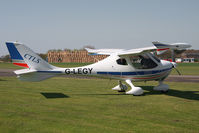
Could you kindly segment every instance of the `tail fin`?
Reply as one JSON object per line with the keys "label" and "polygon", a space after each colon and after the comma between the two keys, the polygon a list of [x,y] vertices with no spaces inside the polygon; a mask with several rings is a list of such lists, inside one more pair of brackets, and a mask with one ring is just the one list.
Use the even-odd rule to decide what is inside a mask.
{"label": "tail fin", "polygon": [[18,51],[15,46],[14,43],[6,42],[6,45],[10,54],[12,61],[13,64],[23,67],[29,68],[29,67],[25,62],[23,58]]}
{"label": "tail fin", "polygon": [[157,53],[158,55],[163,53],[170,49],[173,50],[182,50],[188,48],[192,47],[191,46],[191,45],[186,44],[188,43],[178,43],[166,44],[159,42],[152,42],[154,45],[155,46],[157,47]]}
{"label": "tail fin", "polygon": [[9,51],[13,64],[28,68],[42,71],[43,70],[49,70],[55,68],[55,67],[51,65],[44,60],[36,54],[30,49],[24,45],[17,42],[6,42],[7,47]]}
{"label": "tail fin", "polygon": [[29,81],[39,81],[55,76],[55,74],[49,74],[37,73],[40,71],[50,71],[56,68],[58,67],[56,67],[51,65],[44,60],[30,49],[24,45],[17,42],[6,42],[7,47],[11,57],[13,64],[24,67],[28,68],[30,69],[24,69],[15,71],[15,72],[20,80]]}

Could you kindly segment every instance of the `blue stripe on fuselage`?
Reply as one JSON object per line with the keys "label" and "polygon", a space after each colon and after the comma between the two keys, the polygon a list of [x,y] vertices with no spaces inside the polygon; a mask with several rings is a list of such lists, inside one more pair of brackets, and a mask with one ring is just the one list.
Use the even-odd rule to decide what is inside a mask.
{"label": "blue stripe on fuselage", "polygon": [[125,76],[136,75],[144,75],[155,74],[170,70],[171,68],[172,70],[172,67],[170,68],[159,70],[148,71],[144,71],[130,72],[97,72],[97,74],[108,75],[106,74],[111,75],[121,75]]}
{"label": "blue stripe on fuselage", "polygon": [[[159,70],[148,71],[144,71],[130,72],[97,72],[97,74],[106,75],[121,75],[125,76],[138,75],[144,75],[155,74],[167,71],[171,69],[172,69],[172,67],[170,68]],[[61,71],[38,71],[36,72],[47,73],[64,73]]]}
{"label": "blue stripe on fuselage", "polygon": [[15,43],[6,43],[8,49],[11,57],[11,59],[23,60],[22,56],[20,54],[16,48],[14,44]]}
{"label": "blue stripe on fuselage", "polygon": [[45,73],[62,73],[62,71],[38,71],[36,72]]}

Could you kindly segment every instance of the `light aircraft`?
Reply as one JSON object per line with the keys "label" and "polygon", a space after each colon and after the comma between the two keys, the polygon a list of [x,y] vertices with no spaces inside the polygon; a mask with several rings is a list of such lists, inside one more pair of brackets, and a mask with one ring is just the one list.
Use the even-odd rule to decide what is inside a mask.
{"label": "light aircraft", "polygon": [[[176,63],[158,59],[154,53],[160,54],[170,49],[173,50],[180,50],[192,47],[186,43],[180,43],[166,44],[158,42],[153,42],[154,46],[142,48],[126,50],[124,49],[85,49],[92,55],[109,55],[108,57],[102,60],[90,65],[80,67],[68,68],[62,68],[54,66],[48,63],[26,46],[20,43],[16,42],[6,42],[7,47],[11,57],[13,64],[21,66],[27,69],[23,69],[14,71],[18,78],[23,81],[41,81],[58,75],[67,74],[65,75],[74,74],[82,75],[86,76],[93,75],[100,77],[112,79],[117,79],[119,84],[115,87],[111,89],[116,90],[119,92],[125,92],[125,94],[142,95],[143,91],[141,87],[135,87],[131,82],[140,81],[149,81],[154,80],[159,82],[158,86],[154,87],[154,90],[161,91],[165,92],[168,91],[169,87],[168,85],[163,83],[164,79],[171,73],[172,68],[176,68]],[[127,88],[126,84],[122,84],[122,81],[124,81],[132,88],[126,92]]]}

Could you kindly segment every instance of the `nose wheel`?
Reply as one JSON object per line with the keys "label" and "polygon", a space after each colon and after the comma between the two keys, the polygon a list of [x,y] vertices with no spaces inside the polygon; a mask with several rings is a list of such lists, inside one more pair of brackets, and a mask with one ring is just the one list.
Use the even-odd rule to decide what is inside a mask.
{"label": "nose wheel", "polygon": [[[115,86],[117,87],[112,88],[112,90],[115,90],[119,92],[125,92],[125,94],[137,96],[142,95],[144,92],[142,88],[140,87],[136,87],[132,84],[131,80],[125,80],[125,81],[131,88],[130,90],[126,92],[127,88],[127,86],[120,81],[119,80],[119,85]],[[153,90],[158,91],[164,92],[168,92],[169,88],[170,87],[166,84],[164,84],[162,80],[160,82],[159,80],[159,85],[153,88]]]}
{"label": "nose wheel", "polygon": [[169,86],[168,85],[163,83],[163,81],[159,81],[159,85],[153,88],[153,90],[158,91],[164,92],[168,92],[169,88]]}

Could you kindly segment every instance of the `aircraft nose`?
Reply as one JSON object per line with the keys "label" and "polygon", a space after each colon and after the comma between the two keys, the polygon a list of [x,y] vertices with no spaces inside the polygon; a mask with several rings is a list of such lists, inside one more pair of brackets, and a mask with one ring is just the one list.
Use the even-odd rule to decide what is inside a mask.
{"label": "aircraft nose", "polygon": [[175,68],[177,67],[177,63],[173,62],[171,62],[171,63],[174,69]]}
{"label": "aircraft nose", "polygon": [[174,67],[174,63],[173,63],[169,61],[161,60],[162,64],[165,68],[169,68]]}

